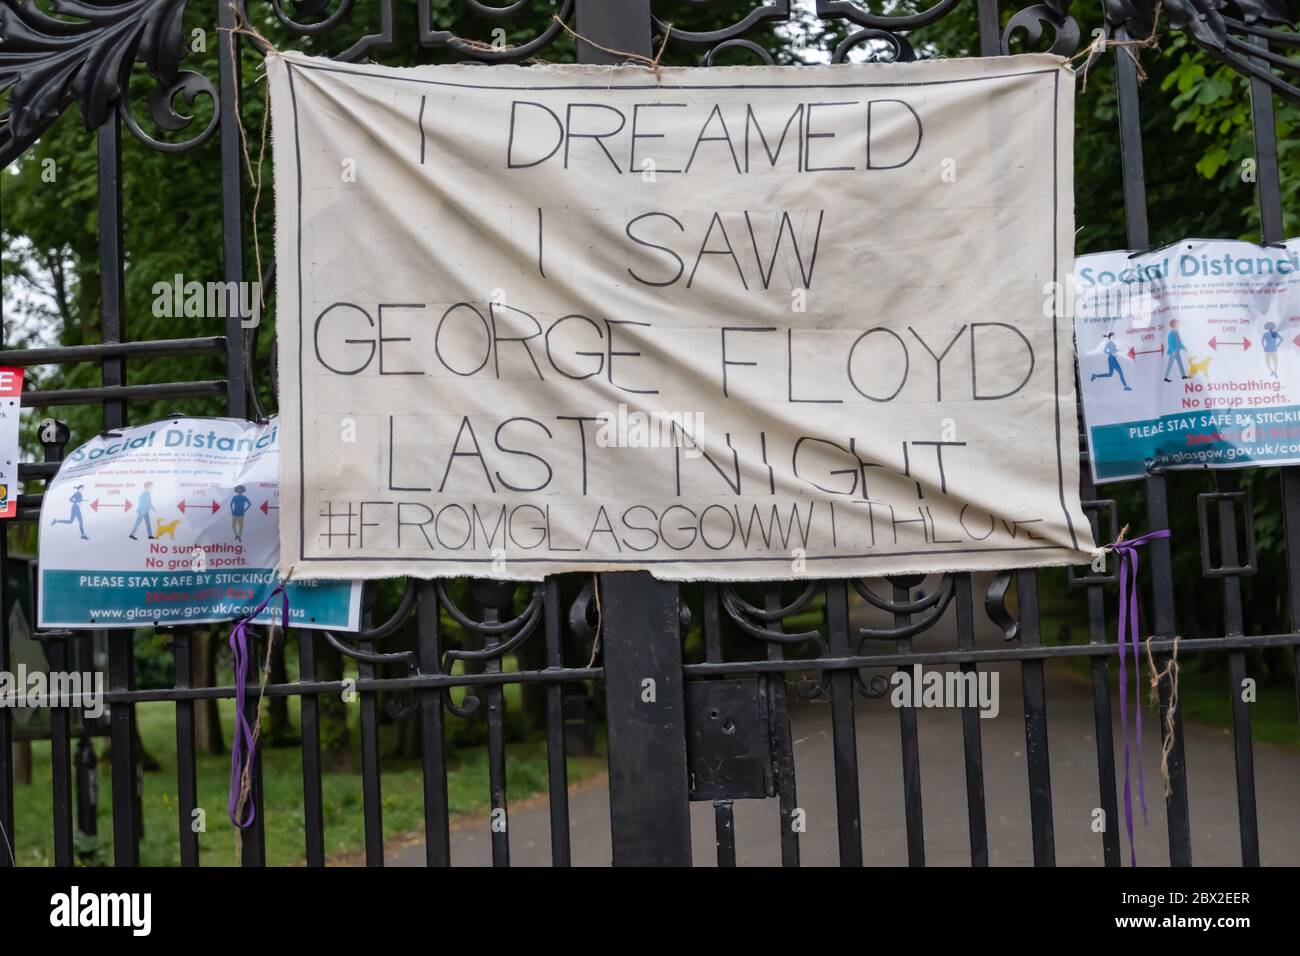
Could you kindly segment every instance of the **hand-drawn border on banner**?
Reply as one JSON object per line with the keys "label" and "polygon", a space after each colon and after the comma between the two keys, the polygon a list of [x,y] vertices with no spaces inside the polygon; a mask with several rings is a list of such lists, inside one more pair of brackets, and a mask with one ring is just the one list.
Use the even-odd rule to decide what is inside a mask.
{"label": "hand-drawn border on banner", "polygon": [[[529,91],[581,90],[610,90],[610,84],[575,85],[569,84],[527,85],[469,84],[388,73],[377,74],[364,69],[301,63],[285,58],[293,114],[298,203],[296,247],[298,271],[298,404],[299,471],[298,475],[299,553],[301,561],[408,561],[441,563],[490,564],[492,557],[475,558],[402,555],[310,555],[306,552],[304,427],[303,380],[302,186],[303,182],[298,106],[294,84],[294,69],[361,75],[377,79],[446,87]],[[1059,69],[1044,69],[957,79],[858,83],[771,84],[674,84],[671,89],[860,89],[929,86],[992,81],[1035,75],[1053,76],[1052,118],[1053,179],[1052,274],[1053,288],[1059,288],[1058,253],[1059,233]],[[1059,497],[1074,549],[1078,549],[1078,536],[1065,498],[1060,400],[1059,338],[1057,309],[1053,309],[1052,322],[1054,409]],[[968,548],[877,553],[808,555],[807,560],[842,560],[951,554],[989,554],[1061,549],[1057,543],[992,549]],[[717,559],[676,557],[659,559],[600,559],[600,565],[707,564]],[[788,561],[787,555],[746,555],[726,559],[739,562]],[[529,557],[529,562],[566,564],[579,563],[572,558]],[[662,90],[663,83],[616,86],[620,90]]]}

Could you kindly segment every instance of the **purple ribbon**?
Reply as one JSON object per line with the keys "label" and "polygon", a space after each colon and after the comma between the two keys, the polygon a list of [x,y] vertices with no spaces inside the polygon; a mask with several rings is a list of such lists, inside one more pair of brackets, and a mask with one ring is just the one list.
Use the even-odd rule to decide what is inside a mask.
{"label": "purple ribbon", "polygon": [[1127,678],[1126,659],[1130,638],[1135,670],[1135,730],[1134,739],[1137,755],[1139,801],[1145,826],[1147,822],[1147,808],[1142,761],[1142,734],[1139,640],[1139,607],[1137,583],[1139,564],[1138,547],[1152,540],[1171,537],[1171,530],[1163,529],[1135,538],[1116,542],[1113,546],[1120,559],[1119,577],[1120,599],[1118,623],[1119,677],[1120,707],[1124,761],[1124,780],[1123,789],[1125,820],[1130,847],[1131,865],[1136,867],[1130,767],[1130,745],[1127,716]]}
{"label": "purple ribbon", "polygon": [[251,826],[255,818],[254,802],[250,800],[246,809],[246,819],[239,819],[239,798],[245,766],[252,764],[256,749],[256,738],[246,716],[245,707],[251,657],[248,627],[278,593],[282,596],[281,630],[285,628],[289,619],[289,599],[283,583],[275,587],[256,608],[237,622],[231,632],[229,641],[234,657],[236,692],[236,726],[232,748],[231,776],[228,797],[228,816],[232,823],[243,830]]}

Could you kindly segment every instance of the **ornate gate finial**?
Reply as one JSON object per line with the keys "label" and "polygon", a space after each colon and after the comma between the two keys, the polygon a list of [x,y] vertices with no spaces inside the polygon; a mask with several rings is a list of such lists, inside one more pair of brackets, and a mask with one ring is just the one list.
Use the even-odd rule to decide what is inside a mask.
{"label": "ornate gate finial", "polygon": [[179,64],[186,51],[182,33],[182,20],[188,0],[56,0],[49,6],[55,15],[79,18],[80,22],[46,14],[31,0],[0,5],[0,90],[9,90],[9,107],[0,117],[0,166],[6,165],[27,149],[74,100],[89,130],[100,126],[121,101],[134,62],[143,61],[162,89],[173,89],[180,76]]}
{"label": "ornate gate finial", "polygon": [[[1157,10],[1161,10],[1172,28],[1186,34],[1196,45],[1240,74],[1262,80],[1289,101],[1300,104],[1300,90],[1290,78],[1300,78],[1300,62],[1257,48],[1250,38],[1269,40],[1286,47],[1300,47],[1300,35],[1268,28],[1262,24],[1293,25],[1285,0],[1102,0],[1108,33],[1122,26],[1131,38],[1151,36],[1157,21]],[[1278,77],[1272,70],[1280,71],[1289,78]],[[1231,10],[1240,12],[1240,19],[1231,15]]]}

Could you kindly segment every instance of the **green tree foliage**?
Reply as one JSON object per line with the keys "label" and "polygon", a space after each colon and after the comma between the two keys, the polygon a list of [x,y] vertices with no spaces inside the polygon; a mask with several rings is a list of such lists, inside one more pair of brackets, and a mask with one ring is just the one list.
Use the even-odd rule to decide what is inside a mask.
{"label": "green tree foliage", "polygon": [[[1259,239],[1258,207],[1249,194],[1243,195],[1242,183],[1248,184],[1257,171],[1251,168],[1255,157],[1249,80],[1199,52],[1182,36],[1175,38],[1163,57],[1169,68],[1161,81],[1161,91],[1172,96],[1171,107],[1177,111],[1173,131],[1184,136],[1190,129],[1201,151],[1194,168],[1201,179],[1200,188],[1222,194],[1227,202],[1236,205],[1247,226],[1240,238]],[[1300,107],[1275,97],[1276,133],[1279,143],[1279,171],[1283,194],[1284,235],[1293,237],[1300,228],[1300,111]]]}
{"label": "green tree foliage", "polygon": [[[7,346],[98,342],[101,305],[96,141],[72,108],[19,161],[0,174],[0,246]],[[1163,30],[1159,48],[1139,52],[1148,74],[1139,91],[1151,240],[1157,246],[1186,236],[1259,238],[1255,184],[1241,174],[1253,153],[1248,83],[1194,47],[1185,37]],[[126,335],[133,340],[223,334],[224,321],[214,318],[169,318],[154,315],[155,285],[179,275],[201,281],[223,279],[220,145],[217,138],[180,155],[154,150],[122,129],[122,174]],[[1092,67],[1077,97],[1075,141],[1077,249],[1080,253],[1127,247],[1118,139],[1114,58],[1129,53],[1112,48]],[[1255,486],[1262,573],[1247,581],[1248,599],[1261,628],[1278,627],[1283,619],[1280,509],[1275,472],[1257,470],[1246,479]],[[804,3],[789,24],[763,27],[746,35],[785,64],[824,62],[854,27],[814,18]],[[541,0],[510,21],[477,17],[461,0],[428,0],[433,27],[491,43],[493,28],[504,27],[506,43],[523,43],[547,28],[554,8]],[[334,55],[379,27],[378,0],[358,0],[349,20],[319,37],[291,35],[275,20],[269,3],[249,3],[256,27],[277,46]],[[259,239],[263,271],[271,264],[273,191],[268,154],[252,177],[243,173],[241,220],[245,231],[244,276],[256,278],[253,232]],[[1214,589],[1199,587],[1193,499],[1173,502],[1178,580],[1188,582],[1188,622],[1215,619]],[[908,35],[919,56],[972,56],[979,52],[975,3],[963,3],[938,23]],[[219,44],[229,40],[211,22],[212,5],[191,3],[183,25],[192,50],[182,65],[216,83]],[[1296,232],[1300,173],[1296,107],[1278,101],[1277,130],[1288,236]],[[128,379],[135,383],[225,378],[224,356],[131,360]],[[244,43],[242,113],[250,162],[258,167],[266,101],[258,54]],[[656,3],[656,13],[683,29],[710,29],[736,22],[755,6],[755,0],[733,0],[708,5]],[[418,46],[415,4],[396,4],[395,45],[375,55],[391,65],[453,61],[455,53]],[[99,384],[99,367],[84,364],[31,370],[36,388],[66,388]],[[129,420],[145,422],[179,409],[198,415],[225,414],[224,398],[131,405]],[[263,406],[275,409],[267,370],[276,301],[271,289],[257,348],[257,380]],[[93,406],[55,409],[72,425],[74,446],[100,430],[99,410]],[[137,64],[131,87],[131,110],[147,131],[152,78]],[[1144,525],[1140,485],[1112,485],[1103,490],[1119,497],[1123,514]],[[192,136],[212,119],[212,100],[201,95],[190,107],[193,123],[178,134],[155,133],[159,138]],[[1085,42],[1101,24],[1101,3],[1073,4]],[[548,62],[574,60],[575,42],[566,34],[541,52]],[[695,65],[700,52],[670,44],[663,55],[665,64]],[[753,52],[733,47],[717,63],[756,63]],[[929,7],[923,0],[901,0],[889,8],[895,16]],[[388,594],[374,612],[378,620],[394,597]],[[849,58],[862,58],[869,44],[856,47]],[[1023,35],[1012,38],[1013,51],[1023,50]],[[1004,2],[1004,24],[1016,12]]]}

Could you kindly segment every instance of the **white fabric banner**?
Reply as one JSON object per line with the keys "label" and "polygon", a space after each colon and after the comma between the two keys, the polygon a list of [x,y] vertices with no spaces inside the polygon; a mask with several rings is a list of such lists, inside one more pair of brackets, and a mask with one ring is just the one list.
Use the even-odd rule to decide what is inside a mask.
{"label": "white fabric banner", "polygon": [[814,67],[638,68],[462,65],[396,69],[339,63],[291,53],[272,57],[282,468],[281,555],[297,577],[482,576],[528,580],[563,571],[645,569],[664,579],[783,579],[1086,563],[1094,542],[1079,505],[1076,404],[1070,322],[1043,305],[1072,268],[1072,71],[1051,56]]}

